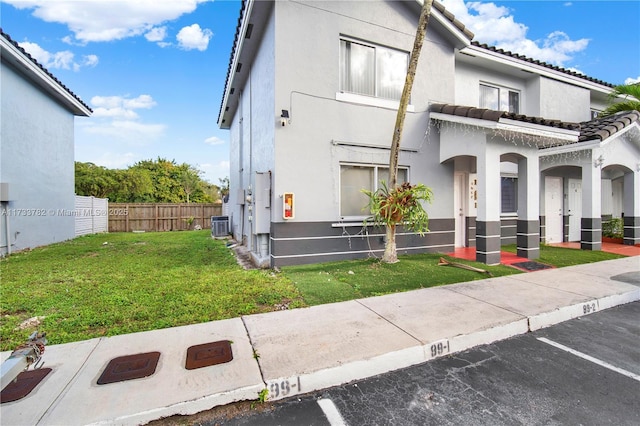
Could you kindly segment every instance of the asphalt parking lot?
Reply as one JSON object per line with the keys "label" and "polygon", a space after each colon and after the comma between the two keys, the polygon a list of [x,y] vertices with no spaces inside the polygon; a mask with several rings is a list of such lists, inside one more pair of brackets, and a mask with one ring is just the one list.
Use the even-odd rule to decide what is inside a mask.
{"label": "asphalt parking lot", "polygon": [[210,425],[422,425],[504,425],[525,424],[640,425],[640,302],[634,302],[569,321],[538,331],[434,360],[423,364],[300,397],[269,403],[263,406],[237,410],[229,417],[229,409],[224,416],[214,413],[198,419],[197,424]]}

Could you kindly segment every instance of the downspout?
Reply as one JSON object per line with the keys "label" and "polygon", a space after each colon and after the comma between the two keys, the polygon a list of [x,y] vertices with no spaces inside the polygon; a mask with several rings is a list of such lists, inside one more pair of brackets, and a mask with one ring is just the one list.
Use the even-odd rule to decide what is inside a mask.
{"label": "downspout", "polygon": [[7,252],[7,256],[11,254],[10,232],[9,211],[8,207],[9,203],[7,202],[3,202],[5,217],[5,227]]}

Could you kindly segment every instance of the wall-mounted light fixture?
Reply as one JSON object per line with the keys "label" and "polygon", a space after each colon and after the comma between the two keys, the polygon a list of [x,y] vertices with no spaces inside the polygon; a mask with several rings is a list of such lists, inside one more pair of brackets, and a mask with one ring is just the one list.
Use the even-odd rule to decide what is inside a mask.
{"label": "wall-mounted light fixture", "polygon": [[282,127],[286,126],[288,124],[289,118],[289,111],[287,110],[282,110],[282,113],[280,117],[280,122]]}
{"label": "wall-mounted light fixture", "polygon": [[603,156],[601,154],[594,162],[594,166],[595,168],[602,167],[604,160]]}

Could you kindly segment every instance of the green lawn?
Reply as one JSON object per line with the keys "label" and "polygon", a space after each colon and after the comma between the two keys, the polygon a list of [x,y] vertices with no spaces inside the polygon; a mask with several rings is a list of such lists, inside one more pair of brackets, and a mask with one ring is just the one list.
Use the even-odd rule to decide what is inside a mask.
{"label": "green lawn", "polygon": [[[50,345],[86,339],[230,318],[248,314],[327,303],[485,278],[485,274],[447,266],[438,266],[440,255],[428,254],[401,256],[398,264],[383,264],[375,260],[348,261],[282,268],[281,274],[266,270],[245,271],[237,263],[232,251],[226,247],[226,241],[211,239],[209,230],[157,233],[120,233],[85,236],[66,242],[12,255],[0,261],[0,350],[11,350],[24,341],[35,327],[18,328],[26,319],[44,316],[39,329],[46,332]],[[619,257],[605,253],[542,247],[542,262],[559,266],[603,260]],[[521,273],[513,268],[503,266],[489,267],[479,263],[454,260],[490,271],[493,276]]]}

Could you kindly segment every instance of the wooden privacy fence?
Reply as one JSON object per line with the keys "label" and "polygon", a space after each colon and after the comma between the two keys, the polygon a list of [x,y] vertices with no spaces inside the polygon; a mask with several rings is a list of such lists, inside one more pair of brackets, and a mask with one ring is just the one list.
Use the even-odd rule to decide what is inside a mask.
{"label": "wooden privacy fence", "polygon": [[109,232],[120,232],[143,231],[147,232],[158,231],[169,231],[193,229],[198,225],[204,229],[211,229],[211,216],[221,216],[222,210],[222,204],[181,203],[177,204],[169,203],[109,203]]}

